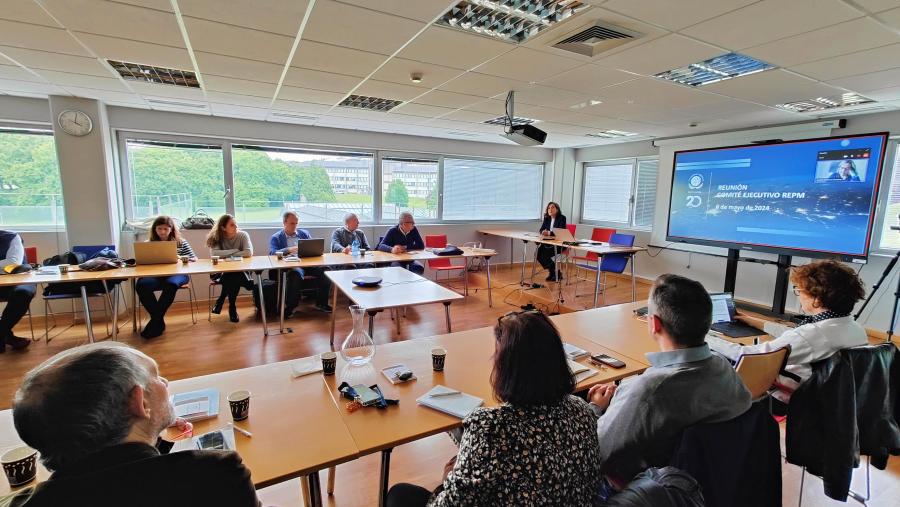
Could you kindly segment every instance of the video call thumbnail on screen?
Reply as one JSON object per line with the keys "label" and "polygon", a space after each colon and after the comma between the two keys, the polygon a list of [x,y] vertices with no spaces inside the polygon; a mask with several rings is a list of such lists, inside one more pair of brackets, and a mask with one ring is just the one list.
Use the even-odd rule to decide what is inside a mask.
{"label": "video call thumbnail on screen", "polygon": [[755,246],[764,251],[789,250],[862,257],[867,254],[876,200],[879,176],[887,134],[875,134],[676,152],[672,183],[668,240],[727,246]]}

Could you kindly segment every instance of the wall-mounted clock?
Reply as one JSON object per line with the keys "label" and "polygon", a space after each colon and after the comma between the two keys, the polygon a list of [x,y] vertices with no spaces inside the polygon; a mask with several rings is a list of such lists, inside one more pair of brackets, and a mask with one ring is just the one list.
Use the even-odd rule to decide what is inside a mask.
{"label": "wall-mounted clock", "polygon": [[89,115],[82,111],[76,110],[63,110],[58,116],[57,120],[60,127],[67,133],[74,136],[84,136],[90,133],[93,127],[92,121]]}

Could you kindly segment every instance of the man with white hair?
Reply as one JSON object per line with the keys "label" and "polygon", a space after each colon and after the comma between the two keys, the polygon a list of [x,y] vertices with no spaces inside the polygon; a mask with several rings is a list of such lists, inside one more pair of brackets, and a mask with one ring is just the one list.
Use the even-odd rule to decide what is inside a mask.
{"label": "man with white hair", "polygon": [[161,454],[155,445],[162,431],[173,425],[188,431],[190,424],[175,417],[166,379],[160,376],[156,362],[145,354],[122,344],[105,342],[80,346],[59,353],[26,374],[14,400],[13,417],[16,430],[25,443],[39,451],[42,463],[54,474],[26,495],[28,507],[89,505],[93,507],[138,507],[215,505],[220,506],[257,507],[259,503],[249,472],[235,452],[198,450]]}
{"label": "man with white hair", "polygon": [[353,213],[347,213],[344,218],[344,226],[333,230],[331,241],[331,251],[334,253],[342,253],[347,254],[351,253],[351,247],[354,240],[358,241],[358,245],[360,249],[371,250],[364,232],[359,227],[360,222],[358,216]]}
{"label": "man with white hair", "polygon": [[[382,251],[397,254],[402,254],[410,251],[421,250],[425,248],[424,242],[415,224],[415,220],[412,214],[408,212],[401,212],[399,216],[399,222],[397,226],[392,227],[388,230],[378,246],[378,249]],[[416,261],[399,261],[391,263],[391,266],[401,266],[421,276],[424,272],[424,266]]]}

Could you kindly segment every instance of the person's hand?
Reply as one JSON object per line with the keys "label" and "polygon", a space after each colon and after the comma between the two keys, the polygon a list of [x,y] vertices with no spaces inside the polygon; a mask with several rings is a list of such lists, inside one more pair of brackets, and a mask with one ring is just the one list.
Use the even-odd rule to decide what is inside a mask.
{"label": "person's hand", "polygon": [[287,247],[287,252],[291,254],[297,254],[298,250],[298,246],[293,246],[288,248]]}
{"label": "person's hand", "polygon": [[188,437],[192,435],[193,427],[192,423],[182,418],[178,417],[168,429],[167,440],[172,441],[176,441]]}
{"label": "person's hand", "polygon": [[738,314],[737,314],[734,319],[745,324],[752,327],[759,329],[763,329],[765,325],[765,321],[763,319],[742,314]]}
{"label": "person's hand", "polygon": [[349,246],[345,247],[342,250],[344,254],[349,254],[351,251],[351,247]]}
{"label": "person's hand", "polygon": [[548,230],[542,230],[541,233],[541,235],[545,237],[550,235]]}
{"label": "person's hand", "polygon": [[401,245],[396,245],[392,247],[391,251],[393,254],[397,254],[404,253],[405,251],[405,247]]}
{"label": "person's hand", "polygon": [[597,406],[603,410],[607,409],[616,390],[615,384],[601,384],[593,386],[589,391],[587,397],[589,402]]}

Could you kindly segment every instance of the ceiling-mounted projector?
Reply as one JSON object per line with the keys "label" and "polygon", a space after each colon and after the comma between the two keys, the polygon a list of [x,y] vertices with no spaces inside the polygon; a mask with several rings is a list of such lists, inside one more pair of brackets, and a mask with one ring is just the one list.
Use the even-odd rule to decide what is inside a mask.
{"label": "ceiling-mounted projector", "polygon": [[530,124],[518,125],[513,125],[515,117],[514,114],[514,91],[510,91],[507,96],[506,103],[506,124],[505,133],[500,135],[520,145],[529,146],[538,146],[543,144],[547,138],[547,133],[536,127]]}

